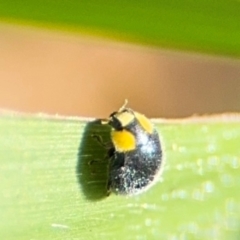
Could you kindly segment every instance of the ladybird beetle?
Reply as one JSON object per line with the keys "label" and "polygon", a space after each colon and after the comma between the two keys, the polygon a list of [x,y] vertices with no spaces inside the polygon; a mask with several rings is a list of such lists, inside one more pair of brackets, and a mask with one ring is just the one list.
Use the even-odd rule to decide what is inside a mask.
{"label": "ladybird beetle", "polygon": [[125,103],[118,111],[112,113],[107,120],[102,120],[101,124],[108,124],[111,128],[111,146],[108,150],[108,156],[110,160],[109,165],[109,170],[107,187],[108,193],[113,192],[123,195],[135,195],[145,191],[155,183],[161,171],[162,165],[162,148],[158,132],[157,131],[149,119],[143,115],[126,107],[127,101]]}

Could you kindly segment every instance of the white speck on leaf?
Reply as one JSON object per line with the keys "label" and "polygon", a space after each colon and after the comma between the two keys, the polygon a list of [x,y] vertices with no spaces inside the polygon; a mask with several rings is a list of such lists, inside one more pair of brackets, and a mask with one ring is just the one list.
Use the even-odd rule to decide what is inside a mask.
{"label": "white speck on leaf", "polygon": [[50,225],[54,228],[68,229],[69,229],[69,226],[61,224],[53,223]]}

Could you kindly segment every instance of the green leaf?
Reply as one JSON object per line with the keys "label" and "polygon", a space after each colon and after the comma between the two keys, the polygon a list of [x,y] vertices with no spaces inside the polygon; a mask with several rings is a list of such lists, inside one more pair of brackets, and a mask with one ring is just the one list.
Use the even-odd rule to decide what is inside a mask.
{"label": "green leaf", "polygon": [[[92,132],[103,136],[104,141],[108,141],[109,128],[102,126],[97,122],[67,118],[60,119],[37,116],[23,116],[2,114],[0,120],[0,217],[0,239],[96,239],[169,239],[174,240],[191,239],[240,239],[240,172],[240,121],[236,118],[222,118],[200,120],[174,121],[158,121],[156,125],[159,131],[164,148],[164,171],[158,182],[153,187],[143,194],[132,197],[119,196],[112,194],[107,198],[106,193],[107,167],[108,161],[104,159],[106,152],[91,136]],[[103,160],[89,165],[89,160]]]}

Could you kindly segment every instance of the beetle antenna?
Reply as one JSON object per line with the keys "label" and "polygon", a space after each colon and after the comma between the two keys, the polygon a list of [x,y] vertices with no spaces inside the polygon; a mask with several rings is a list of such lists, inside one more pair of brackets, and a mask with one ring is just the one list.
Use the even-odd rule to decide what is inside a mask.
{"label": "beetle antenna", "polygon": [[126,99],[125,98],[124,103],[120,108],[118,111],[118,112],[122,112],[126,107],[128,103],[128,99]]}

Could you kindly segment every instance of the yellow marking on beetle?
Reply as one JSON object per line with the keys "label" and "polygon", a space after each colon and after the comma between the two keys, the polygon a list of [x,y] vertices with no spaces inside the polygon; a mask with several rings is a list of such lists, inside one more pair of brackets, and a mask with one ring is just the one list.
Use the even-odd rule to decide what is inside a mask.
{"label": "yellow marking on beetle", "polygon": [[111,134],[112,140],[115,148],[117,152],[126,152],[132,150],[134,150],[136,146],[136,143],[134,135],[130,132],[125,130],[119,131],[117,131],[113,130]]}
{"label": "yellow marking on beetle", "polygon": [[137,112],[134,112],[135,116],[139,123],[146,132],[150,134],[153,132],[153,126],[149,119],[143,115]]}
{"label": "yellow marking on beetle", "polygon": [[121,112],[116,114],[115,116],[120,122],[123,128],[124,127],[128,125],[133,121],[135,117],[132,113],[133,112],[129,112],[125,111],[127,112]]}

